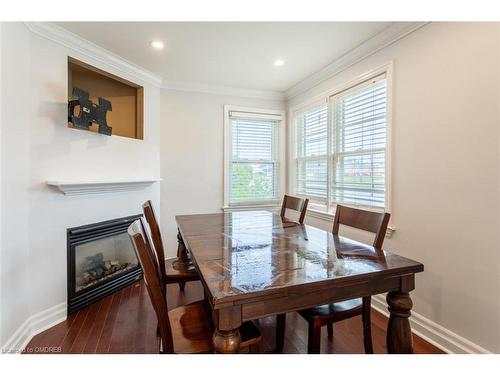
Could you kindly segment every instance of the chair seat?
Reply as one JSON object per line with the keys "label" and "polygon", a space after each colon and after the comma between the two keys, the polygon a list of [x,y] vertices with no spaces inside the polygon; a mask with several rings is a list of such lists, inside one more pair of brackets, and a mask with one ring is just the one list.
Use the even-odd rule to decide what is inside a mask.
{"label": "chair seat", "polygon": [[[214,327],[211,310],[204,300],[178,307],[169,311],[168,314],[172,332],[172,336],[174,344],[174,352],[180,354],[213,353],[212,336],[214,331]],[[261,334],[257,327],[251,322],[244,322],[240,329],[240,333],[242,341],[239,348],[244,348],[257,343],[261,340]]]}
{"label": "chair seat", "polygon": [[175,283],[181,281],[190,281],[199,280],[199,276],[193,264],[190,262],[187,268],[179,267],[179,258],[170,258],[165,261],[165,265],[166,281],[168,283]]}
{"label": "chair seat", "polygon": [[362,299],[360,298],[345,301],[317,306],[313,308],[297,311],[301,316],[308,321],[317,319],[331,321],[333,322],[342,320],[352,316],[360,315],[362,308]]}
{"label": "chair seat", "polygon": [[301,225],[301,223],[297,221],[295,221],[285,218],[282,219],[282,224],[284,228],[286,228]]}
{"label": "chair seat", "polygon": [[210,308],[202,301],[193,303],[178,307],[168,311],[168,314],[171,327],[175,353],[189,354],[190,353],[211,353],[213,349],[211,340],[214,329]]}

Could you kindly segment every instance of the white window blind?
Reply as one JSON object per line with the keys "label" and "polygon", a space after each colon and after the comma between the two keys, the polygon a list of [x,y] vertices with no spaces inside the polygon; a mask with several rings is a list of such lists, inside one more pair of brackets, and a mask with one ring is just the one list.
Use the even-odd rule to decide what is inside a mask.
{"label": "white window blind", "polygon": [[299,114],[296,118],[297,157],[296,166],[296,185],[297,193],[308,197],[314,201],[326,205],[327,201],[328,183],[328,172],[327,168],[328,160],[328,138],[327,103],[314,107]]}
{"label": "white window blind", "polygon": [[334,166],[334,171],[331,196],[332,202],[361,206],[384,208],[385,204],[385,162],[386,140],[386,82],[385,77],[379,77],[345,92],[332,97]]}
{"label": "white window blind", "polygon": [[256,202],[269,201],[277,198],[278,190],[278,128],[281,117],[276,115],[258,114],[231,111],[229,114],[231,147],[229,203]]}
{"label": "white window blind", "polygon": [[296,134],[296,161],[295,186],[296,194],[308,197],[330,211],[337,203],[372,208],[386,208],[386,123],[387,101],[386,79],[384,74],[332,96],[327,100],[328,104],[318,105],[296,114],[295,118]]}

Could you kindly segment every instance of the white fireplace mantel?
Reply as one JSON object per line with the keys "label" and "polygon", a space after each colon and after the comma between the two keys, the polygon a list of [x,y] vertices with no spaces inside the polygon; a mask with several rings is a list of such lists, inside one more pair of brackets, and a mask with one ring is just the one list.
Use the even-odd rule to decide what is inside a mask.
{"label": "white fireplace mantel", "polygon": [[108,181],[63,181],[52,180],[46,182],[48,186],[55,188],[65,195],[69,196],[93,194],[100,194],[129,191],[139,191],[154,183],[161,181],[160,177],[150,179],[130,180]]}

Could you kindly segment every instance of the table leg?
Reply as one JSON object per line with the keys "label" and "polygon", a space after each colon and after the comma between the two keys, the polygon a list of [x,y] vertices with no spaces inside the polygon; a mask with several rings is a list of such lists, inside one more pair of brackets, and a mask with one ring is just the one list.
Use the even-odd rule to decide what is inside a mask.
{"label": "table leg", "polygon": [[186,270],[189,266],[190,260],[187,254],[187,251],[182,237],[179,231],[177,235],[178,244],[177,255],[177,259],[173,264],[174,269],[181,270]]}
{"label": "table leg", "polygon": [[387,331],[387,345],[388,353],[394,353],[409,354],[413,353],[413,348],[412,335],[409,320],[413,304],[408,292],[394,291],[396,292],[389,292],[386,298],[389,308],[390,316]]}
{"label": "table leg", "polygon": [[276,317],[276,346],[273,352],[276,353],[282,353],[284,345],[285,334],[286,324],[286,313],[282,314],[278,314]]}
{"label": "table leg", "polygon": [[241,344],[241,338],[240,334],[239,329],[232,329],[234,330],[226,331],[216,330],[213,335],[212,340],[215,352],[221,354],[235,354],[239,352],[240,342]]}
{"label": "table leg", "polygon": [[214,310],[213,313],[214,321],[216,328],[212,338],[212,344],[216,353],[227,354],[234,354],[239,352],[241,342],[240,327],[242,323],[241,316],[241,305],[236,305]]}

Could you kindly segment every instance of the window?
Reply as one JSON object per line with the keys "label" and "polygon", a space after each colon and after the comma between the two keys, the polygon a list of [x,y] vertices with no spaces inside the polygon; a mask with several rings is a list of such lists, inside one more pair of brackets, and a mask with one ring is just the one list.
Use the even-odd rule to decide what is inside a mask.
{"label": "window", "polygon": [[385,73],[374,78],[334,94],[317,104],[295,113],[295,165],[293,186],[296,194],[310,198],[313,207],[331,212],[337,203],[374,209],[387,209],[387,175],[386,171],[387,153],[387,81]]}
{"label": "window", "polygon": [[225,124],[225,157],[226,161],[225,170],[225,206],[230,206],[260,204],[273,204],[281,199],[280,147],[279,146],[282,118],[281,112],[274,111],[258,110],[225,106],[226,117]]}
{"label": "window", "polygon": [[297,116],[297,177],[296,192],[300,194],[308,197],[313,201],[326,205],[327,201],[328,181],[328,167],[327,169],[329,155],[328,148],[328,135],[327,106],[325,104],[313,108]]}

